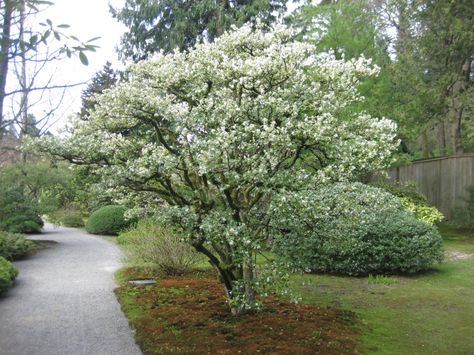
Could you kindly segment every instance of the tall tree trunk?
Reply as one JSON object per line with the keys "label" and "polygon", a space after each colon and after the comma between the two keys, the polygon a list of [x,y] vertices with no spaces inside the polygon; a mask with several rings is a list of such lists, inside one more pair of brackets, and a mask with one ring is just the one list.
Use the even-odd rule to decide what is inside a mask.
{"label": "tall tree trunk", "polygon": [[441,151],[443,155],[447,155],[447,149],[446,134],[445,129],[446,131],[445,122],[443,121],[441,121],[439,131],[440,142],[439,143],[441,150]]}
{"label": "tall tree trunk", "polygon": [[[26,58],[26,54],[24,49],[22,49],[20,55],[21,59],[21,63],[20,86],[22,91],[20,107],[21,126],[20,135],[22,136],[28,134],[28,98],[29,94],[27,82]],[[25,31],[24,27],[25,23],[25,0],[22,0],[20,6],[20,31],[19,35],[20,41],[24,41],[24,35]],[[22,158],[23,162],[27,162],[27,153],[22,151]]]}
{"label": "tall tree trunk", "polygon": [[14,9],[14,5],[12,0],[5,0],[4,5],[4,9],[2,29],[2,37],[0,43],[0,140],[3,135],[3,129],[5,124],[4,111],[4,105],[6,84],[8,72],[9,56],[9,52],[11,44],[11,37],[10,39],[11,31],[12,17]]}
{"label": "tall tree trunk", "polygon": [[456,154],[460,154],[464,153],[464,149],[462,141],[462,120],[464,109],[464,107],[460,106],[456,111],[456,121],[454,125],[454,153]]}
{"label": "tall tree trunk", "polygon": [[429,158],[430,149],[429,148],[428,137],[428,133],[426,128],[425,130],[423,130],[421,139],[422,141],[422,156],[424,159]]}

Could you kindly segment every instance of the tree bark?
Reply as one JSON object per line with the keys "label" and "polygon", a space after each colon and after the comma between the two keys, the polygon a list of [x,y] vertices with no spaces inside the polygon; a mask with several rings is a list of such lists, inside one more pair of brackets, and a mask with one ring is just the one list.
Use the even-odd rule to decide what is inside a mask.
{"label": "tree bark", "polygon": [[0,43],[0,141],[3,135],[3,129],[5,124],[4,111],[5,90],[8,72],[9,56],[9,52],[11,44],[11,37],[10,39],[11,32],[12,14],[13,16],[14,6],[13,1],[9,0],[5,0],[4,5],[4,9],[2,29],[2,37]]}

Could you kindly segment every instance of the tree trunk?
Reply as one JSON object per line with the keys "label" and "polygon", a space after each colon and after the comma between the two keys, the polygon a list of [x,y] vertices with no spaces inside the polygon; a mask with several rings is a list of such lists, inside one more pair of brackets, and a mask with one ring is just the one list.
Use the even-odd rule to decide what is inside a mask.
{"label": "tree trunk", "polygon": [[464,149],[462,141],[462,130],[461,128],[462,124],[462,120],[464,108],[461,105],[456,111],[456,120],[455,124],[454,141],[454,153],[456,154],[460,154],[464,152]]}
{"label": "tree trunk", "polygon": [[[223,266],[219,259],[214,255],[207,248],[202,245],[193,245],[197,251],[205,255],[208,259],[208,261],[218,273],[223,286],[233,315],[238,315],[247,313],[249,310],[249,306],[254,306],[256,299],[256,295],[254,285],[254,273],[251,259],[247,258],[244,263],[243,271],[242,273],[242,268],[235,267]],[[241,293],[243,291],[244,293],[244,304],[237,304],[233,301],[235,298],[235,292]],[[244,280],[244,289],[242,290],[235,290],[236,282]],[[236,296],[243,296],[240,294]]]}
{"label": "tree trunk", "polygon": [[11,44],[11,40],[10,36],[11,32],[11,28],[12,16],[14,8],[13,2],[10,0],[5,0],[4,5],[4,9],[2,29],[2,37],[0,43],[0,141],[3,135],[3,130],[5,125],[4,110],[4,105],[6,84],[8,72],[9,56],[9,52]]}
{"label": "tree trunk", "polygon": [[422,156],[424,159],[429,158],[429,153],[430,153],[429,149],[428,136],[427,129],[423,130],[421,139],[422,141]]}
{"label": "tree trunk", "polygon": [[[28,135],[28,98],[29,94],[28,87],[27,83],[26,56],[25,50],[21,50],[20,56],[21,58],[21,65],[20,86],[22,91],[20,107],[21,126],[20,131],[20,136]],[[25,23],[25,2],[26,1],[22,0],[20,7],[20,30],[19,35],[20,41],[24,41],[24,35],[25,31],[24,27]],[[23,151],[22,153],[22,161],[25,162],[27,161],[27,153]]]}

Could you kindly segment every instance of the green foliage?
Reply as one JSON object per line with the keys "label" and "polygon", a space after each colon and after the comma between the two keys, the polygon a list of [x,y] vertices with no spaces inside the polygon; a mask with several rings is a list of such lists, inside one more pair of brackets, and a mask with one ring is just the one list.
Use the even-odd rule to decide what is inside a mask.
{"label": "green foliage", "polygon": [[35,246],[33,242],[26,239],[20,234],[11,233],[0,231],[0,256],[8,260],[15,260],[25,256],[29,253],[34,250]]}
{"label": "green foliage", "polygon": [[18,190],[29,200],[31,207],[37,210],[39,214],[46,214],[52,212],[74,199],[74,190],[72,183],[73,174],[67,165],[54,165],[44,162],[39,162],[35,163],[19,163],[0,167],[0,186],[4,186],[8,188],[14,188]]}
{"label": "green foliage", "polygon": [[48,215],[48,220],[53,223],[61,226],[79,228],[84,227],[84,221],[83,216],[81,212],[75,209],[71,208],[63,208],[52,213]]}
{"label": "green foliage", "polygon": [[13,284],[14,280],[18,274],[18,272],[16,268],[8,261],[4,258],[0,256],[0,294],[1,294],[7,291]]}
{"label": "green foliage", "polygon": [[400,200],[405,209],[413,213],[417,219],[429,224],[432,225],[436,224],[440,222],[444,219],[444,215],[435,207],[431,207],[426,205],[416,204],[412,202],[409,198],[400,198]]}
{"label": "green foliage", "polygon": [[160,50],[170,52],[176,48],[183,50],[191,47],[197,43],[207,41],[211,42],[216,38],[234,25],[239,26],[249,21],[254,21],[258,18],[268,25],[275,21],[277,15],[283,13],[286,9],[286,0],[244,0],[234,0],[214,1],[204,0],[182,1],[167,0],[163,1],[127,0],[121,9],[111,7],[112,16],[129,29],[122,37],[119,51],[122,58],[137,61],[147,58]]}
{"label": "green foliage", "polygon": [[43,223],[33,202],[24,192],[20,187],[9,187],[4,185],[2,181],[0,181],[0,230],[16,233],[35,233],[40,232],[43,225]]}
{"label": "green foliage", "polygon": [[117,239],[119,244],[123,246],[129,261],[134,264],[145,264],[150,266],[165,275],[178,275],[190,272],[199,259],[196,251],[188,244],[182,241],[177,231],[169,227],[160,224],[151,218],[138,221],[136,226],[120,234]]}
{"label": "green foliage", "polygon": [[380,189],[360,184],[338,184],[328,186],[315,191],[308,191],[274,202],[278,218],[273,225],[274,235],[274,249],[277,255],[290,262],[297,269],[312,272],[319,272],[352,275],[411,273],[427,270],[434,264],[442,260],[442,239],[435,228],[415,218],[412,214],[405,211],[398,198]]}
{"label": "green foliage", "polygon": [[416,190],[416,185],[410,182],[394,181],[380,181],[376,182],[372,182],[371,185],[382,189],[400,198],[400,201],[404,208],[414,214],[417,219],[425,222],[431,225],[441,222],[444,218],[443,214],[435,207],[429,206],[426,197],[421,193]]}
{"label": "green foliage", "polygon": [[450,224],[458,228],[465,229],[472,231],[474,230],[474,185],[467,188],[468,196],[463,202],[463,203],[457,206],[453,209],[452,218]]}
{"label": "green foliage", "polygon": [[87,87],[82,93],[81,97],[82,99],[82,107],[79,115],[83,118],[87,117],[87,112],[94,109],[96,105],[95,101],[94,96],[100,94],[104,92],[104,90],[109,89],[115,85],[118,81],[118,73],[114,71],[110,62],[107,62],[104,66],[102,70],[96,73]]}
{"label": "green foliage", "polygon": [[126,220],[124,215],[127,210],[125,207],[121,206],[113,205],[108,205],[100,208],[96,211],[91,214],[87,222],[85,227],[88,232],[93,234],[110,235],[117,235],[123,230],[128,227],[131,223],[130,221]]}

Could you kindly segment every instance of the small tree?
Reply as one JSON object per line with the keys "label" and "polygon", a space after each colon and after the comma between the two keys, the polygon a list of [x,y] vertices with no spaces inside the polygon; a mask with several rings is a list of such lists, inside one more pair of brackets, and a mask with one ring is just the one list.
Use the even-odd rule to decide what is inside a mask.
{"label": "small tree", "polygon": [[288,194],[308,186],[316,186],[329,181],[345,179],[357,172],[381,167],[394,147],[394,123],[385,119],[375,119],[366,114],[357,114],[347,109],[349,103],[360,99],[356,89],[360,78],[376,72],[364,59],[345,62],[329,56],[317,58],[312,45],[293,41],[294,34],[285,27],[279,27],[268,33],[246,26],[223,35],[212,44],[201,44],[186,52],[159,55],[154,59],[131,66],[129,80],[104,93],[87,121],[76,120],[72,135],[65,139],[43,137],[36,141],[35,148],[78,164],[90,165],[103,176],[104,191],[114,194],[118,203],[125,203],[155,214],[180,228],[188,243],[205,255],[220,275],[234,313],[244,312],[256,306],[255,294],[262,281],[256,280],[255,256],[266,245],[270,215],[268,209],[270,201],[278,194]]}

